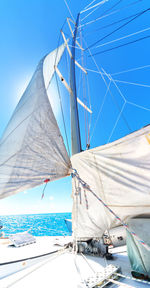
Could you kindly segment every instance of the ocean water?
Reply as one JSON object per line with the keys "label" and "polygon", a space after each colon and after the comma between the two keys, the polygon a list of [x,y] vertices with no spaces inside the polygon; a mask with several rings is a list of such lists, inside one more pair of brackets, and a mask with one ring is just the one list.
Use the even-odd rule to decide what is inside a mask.
{"label": "ocean water", "polygon": [[3,231],[5,236],[10,236],[8,235],[27,231],[30,233],[34,236],[62,236],[71,235],[68,231],[67,227],[65,223],[65,219],[71,219],[71,213],[50,213],[46,214],[36,214],[22,215],[0,216],[0,219],[3,225],[2,231]]}

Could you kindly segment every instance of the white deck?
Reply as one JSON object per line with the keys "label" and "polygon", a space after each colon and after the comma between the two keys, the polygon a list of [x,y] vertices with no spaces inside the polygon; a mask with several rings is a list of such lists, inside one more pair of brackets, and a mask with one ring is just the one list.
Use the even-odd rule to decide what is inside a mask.
{"label": "white deck", "polygon": [[[120,266],[122,274],[131,276],[130,271],[130,266],[126,252],[120,252],[125,251],[125,247],[118,248],[116,254],[114,254],[114,260],[108,261],[100,257],[86,256],[87,261],[81,254],[76,256],[68,251],[64,253],[61,246],[55,245],[58,239],[63,243],[64,241],[68,242],[72,239],[68,237],[37,237],[37,243],[18,248],[9,245],[7,241],[0,240],[0,264],[11,261],[33,257],[59,250],[59,252],[41,258],[33,259],[28,265],[28,261],[23,260],[23,261],[17,263],[17,270],[24,268],[23,270],[8,276],[0,280],[0,288],[12,287],[13,288],[21,288],[42,287],[61,288],[59,287],[68,288],[73,288],[86,287],[84,280],[86,280],[89,276],[93,276],[95,272],[103,271],[104,267],[111,263],[116,266]],[[130,287],[150,287],[148,284],[140,283],[133,280],[123,279],[119,279],[116,281],[121,281],[119,285],[112,284],[108,287],[126,287],[121,285],[126,284]],[[11,273],[10,265],[5,263],[3,272]],[[0,267],[0,275],[2,278],[2,264]]]}

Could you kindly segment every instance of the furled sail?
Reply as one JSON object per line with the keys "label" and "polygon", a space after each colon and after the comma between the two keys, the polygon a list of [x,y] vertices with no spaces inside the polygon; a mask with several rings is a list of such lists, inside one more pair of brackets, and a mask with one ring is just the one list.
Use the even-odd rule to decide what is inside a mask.
{"label": "furled sail", "polygon": [[57,66],[65,49],[65,45],[63,44],[41,60],[28,86],[18,104],[15,110],[0,142],[0,199],[10,195],[41,184],[47,179],[51,181],[63,177],[67,175],[69,170],[70,162],[66,149],[55,118],[47,95],[47,91],[55,71],[53,65]]}
{"label": "furled sail", "polygon": [[[109,144],[74,155],[71,160],[73,168],[77,170],[80,178],[87,183],[92,191],[99,197],[124,221],[131,217],[142,214],[150,214],[150,125],[121,139]],[[94,197],[91,192],[83,188],[80,182],[74,176],[73,181],[74,208],[73,206],[73,229],[78,239],[100,238],[105,230],[119,225],[120,223],[101,202]]]}

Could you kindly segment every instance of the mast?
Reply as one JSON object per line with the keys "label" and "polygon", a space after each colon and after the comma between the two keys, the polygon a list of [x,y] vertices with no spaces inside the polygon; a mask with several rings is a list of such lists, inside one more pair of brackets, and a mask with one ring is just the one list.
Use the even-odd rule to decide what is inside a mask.
{"label": "mast", "polygon": [[79,124],[79,120],[77,102],[76,84],[75,69],[75,52],[76,38],[78,27],[80,12],[77,16],[74,33],[72,41],[72,51],[71,49],[72,54],[70,68],[70,89],[71,87],[70,100],[71,118],[71,139],[72,155],[73,155],[82,151],[81,144],[80,129]]}

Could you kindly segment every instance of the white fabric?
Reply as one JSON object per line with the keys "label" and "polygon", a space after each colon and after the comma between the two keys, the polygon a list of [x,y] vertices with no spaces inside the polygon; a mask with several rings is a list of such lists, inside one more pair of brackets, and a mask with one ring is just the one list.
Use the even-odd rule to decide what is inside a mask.
{"label": "white fabric", "polygon": [[48,89],[48,87],[54,73],[54,68],[55,64],[57,66],[60,60],[65,48],[65,44],[62,45],[58,47],[60,48],[54,50],[54,51],[51,52],[48,56],[44,58],[43,65],[43,74],[44,78],[45,88]]}
{"label": "white fabric", "polygon": [[50,82],[55,71],[53,66],[58,64],[65,47],[64,44],[41,60],[29,84],[17,106],[0,142],[0,199],[10,195],[38,185],[43,184],[45,179],[50,179],[50,181],[56,179],[66,176],[70,165],[70,161],[61,135],[50,104],[48,98],[46,88]]}
{"label": "white fabric", "polygon": [[[143,214],[150,214],[150,125],[125,137],[112,143],[74,155],[71,160],[73,168],[76,169],[81,179],[85,181],[96,194],[124,221],[133,216]],[[80,202],[80,197],[77,195],[77,202],[74,194],[73,221],[73,229],[78,238],[86,238],[101,237],[105,230],[120,224],[120,223],[90,192],[86,192],[89,207],[87,210],[83,189],[81,189],[81,205]],[[78,181],[73,177],[73,195],[76,190],[80,192]]]}

